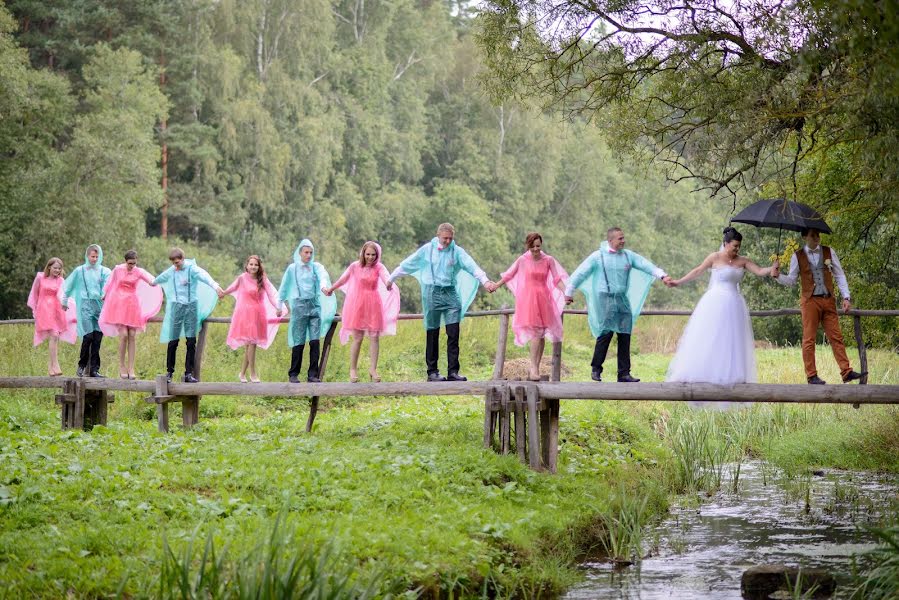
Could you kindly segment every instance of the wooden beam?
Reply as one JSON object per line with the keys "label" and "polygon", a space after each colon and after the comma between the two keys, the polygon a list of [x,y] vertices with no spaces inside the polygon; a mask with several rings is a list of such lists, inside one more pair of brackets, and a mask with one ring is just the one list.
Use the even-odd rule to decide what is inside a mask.
{"label": "wooden beam", "polygon": [[[163,433],[167,433],[169,429],[169,406],[168,402],[157,403],[156,412],[157,412],[158,430]],[[166,375],[158,375],[155,380],[156,398],[163,398],[169,396],[167,377]]]}

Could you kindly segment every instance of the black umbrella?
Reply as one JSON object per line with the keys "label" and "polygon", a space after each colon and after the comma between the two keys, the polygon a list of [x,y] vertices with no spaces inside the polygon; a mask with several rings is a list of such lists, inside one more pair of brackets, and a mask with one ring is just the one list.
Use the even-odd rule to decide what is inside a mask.
{"label": "black umbrella", "polygon": [[779,252],[780,233],[784,229],[796,231],[813,228],[823,233],[831,233],[831,230],[819,213],[807,205],[782,198],[760,200],[747,207],[734,216],[730,221],[749,224],[758,227],[779,228],[777,251]]}

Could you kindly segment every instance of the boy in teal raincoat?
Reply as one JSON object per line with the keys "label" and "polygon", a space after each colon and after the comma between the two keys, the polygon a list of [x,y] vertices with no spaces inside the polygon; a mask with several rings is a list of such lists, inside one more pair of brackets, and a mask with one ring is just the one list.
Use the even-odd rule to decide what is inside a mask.
{"label": "boy in teal raincoat", "polygon": [[575,288],[582,291],[586,298],[589,325],[593,336],[597,338],[592,363],[592,380],[600,381],[604,363],[613,334],[618,334],[618,369],[617,378],[619,382],[639,382],[631,375],[630,350],[631,332],[655,277],[661,279],[666,285],[671,286],[671,279],[665,272],[643,257],[624,248],[625,240],[622,229],[614,226],[607,231],[607,241],[602,242],[599,250],[587,257],[571,276],[565,293],[567,302],[571,303]]}
{"label": "boy in teal raincoat", "polygon": [[160,342],[168,344],[166,365],[168,380],[172,380],[175,367],[177,347],[181,337],[186,338],[186,354],[184,382],[193,383],[199,382],[195,375],[196,337],[204,320],[213,312],[218,300],[224,294],[222,289],[205,270],[196,265],[195,259],[184,259],[184,252],[179,248],[172,248],[169,253],[169,259],[173,265],[155,277],[153,285],[162,285],[166,300],[165,314],[160,336]]}
{"label": "boy in teal raincoat", "polygon": [[103,289],[111,273],[110,269],[102,265],[103,257],[102,247],[93,243],[85,250],[84,263],[73,270],[65,280],[65,298],[74,298],[77,308],[77,330],[82,342],[77,369],[77,376],[103,377],[100,373],[100,348],[103,336],[98,322],[102,306]]}
{"label": "boy in teal raincoat", "polygon": [[315,249],[310,239],[303,239],[294,252],[293,263],[286,268],[279,289],[279,298],[284,304],[290,315],[288,334],[288,343],[291,348],[291,363],[288,374],[290,383],[299,383],[299,377],[306,341],[310,346],[310,353],[307,380],[313,382],[320,382],[319,360],[320,354],[320,338],[328,332],[336,312],[336,297],[325,295],[321,289],[331,287],[331,280],[325,268],[321,263],[315,262]]}
{"label": "boy in teal raincoat", "polygon": [[[459,340],[460,324],[477,292],[479,281],[491,294],[497,287],[464,249],[454,243],[454,227],[447,222],[438,226],[437,236],[403,261],[391,274],[387,286],[389,290],[397,278],[406,275],[413,275],[420,284],[426,334],[426,361],[428,381],[467,381],[466,377],[459,374]],[[445,327],[447,338],[447,377],[441,376],[438,369],[439,351],[439,336],[441,324]]]}

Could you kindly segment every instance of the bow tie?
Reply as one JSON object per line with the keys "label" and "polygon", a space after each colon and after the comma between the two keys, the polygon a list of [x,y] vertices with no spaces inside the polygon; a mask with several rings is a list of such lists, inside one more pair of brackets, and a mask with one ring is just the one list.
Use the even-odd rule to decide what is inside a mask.
{"label": "bow tie", "polygon": [[808,250],[809,254],[819,254],[821,253],[821,249],[819,246],[819,248],[812,250],[810,249]]}

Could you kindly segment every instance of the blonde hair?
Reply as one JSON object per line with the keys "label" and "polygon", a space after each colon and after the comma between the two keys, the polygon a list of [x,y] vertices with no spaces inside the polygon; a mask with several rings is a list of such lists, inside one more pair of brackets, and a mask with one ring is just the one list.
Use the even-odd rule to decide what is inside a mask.
{"label": "blonde hair", "polygon": [[50,270],[54,263],[59,263],[60,269],[61,270],[60,277],[64,277],[63,260],[57,257],[51,257],[47,263],[43,271],[45,277],[50,277]]}
{"label": "blonde hair", "polygon": [[441,223],[437,228],[437,235],[444,231],[450,233],[454,235],[455,231],[454,226],[449,223]]}
{"label": "blonde hair", "polygon": [[380,252],[378,251],[378,247],[376,243],[372,241],[365,242],[360,250],[359,257],[359,263],[361,267],[365,267],[367,263],[366,264],[365,254],[366,248],[372,247],[377,255],[378,260],[380,257]]}

